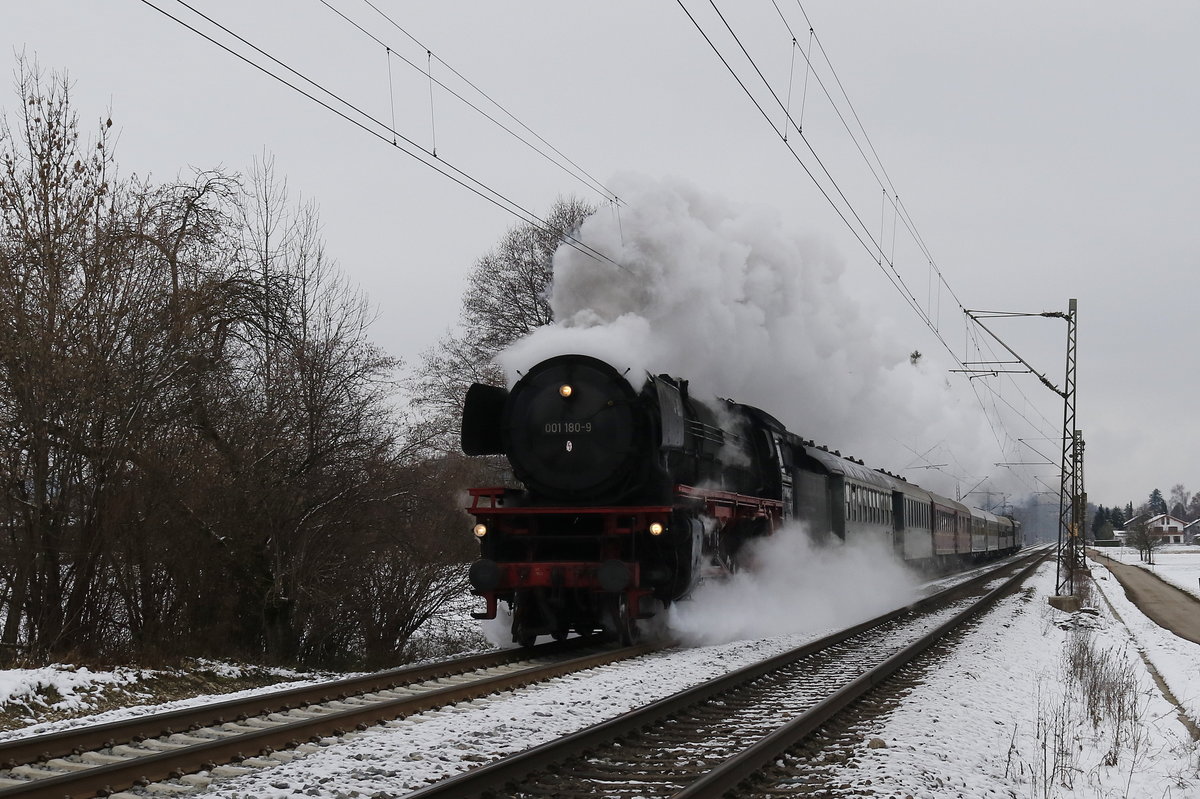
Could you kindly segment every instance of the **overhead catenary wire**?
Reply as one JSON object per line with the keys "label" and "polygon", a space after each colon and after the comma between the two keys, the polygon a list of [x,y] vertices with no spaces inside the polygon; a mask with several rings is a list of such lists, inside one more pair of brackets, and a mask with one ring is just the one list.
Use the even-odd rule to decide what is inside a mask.
{"label": "overhead catenary wire", "polygon": [[800,116],[798,126],[799,130],[803,130],[804,115],[807,103],[807,91],[809,79],[812,72],[811,65],[811,48],[813,40],[814,32],[810,27],[808,47],[805,57],[806,65],[805,80],[803,85]]}
{"label": "overhead catenary wire", "polygon": [[[362,1],[420,49],[425,51],[429,59],[437,62],[499,111],[557,157],[553,157],[459,93],[442,81],[434,79],[435,84],[550,162],[611,202],[623,204],[619,197],[603,183],[526,124],[502,104],[434,52],[431,48],[418,39],[370,0]],[[387,46],[383,40],[325,0],[319,0],[328,9],[378,44]],[[420,72],[421,67],[404,59],[413,68]]]}
{"label": "overhead catenary wire", "polygon": [[[909,234],[927,260],[928,266],[937,277],[939,285],[938,299],[940,303],[940,289],[945,288],[962,313],[966,314],[966,307],[946,278],[907,208],[902,201],[898,192],[838,73],[819,36],[816,32],[801,0],[795,0],[796,5],[816,42],[821,55],[849,110],[873,158],[869,160],[838,107],[817,73],[817,79],[838,116],[876,180],[882,186],[886,180],[885,195],[890,188],[892,200],[901,220]],[[788,31],[793,31],[775,0],[771,0]],[[1028,398],[1014,381],[1014,386],[1028,402]],[[875,165],[879,166],[879,172],[875,173]],[[941,326],[933,325],[935,331]],[[878,177],[883,174],[883,181]]]}
{"label": "overhead catenary wire", "polygon": [[[1032,430],[1039,432],[1042,436],[1052,440],[1061,440],[1061,435],[1056,438],[1046,435],[1046,431],[1022,411],[1015,407],[1001,392],[991,389],[993,411],[999,416],[999,411],[995,406],[996,400],[1006,406]],[[969,338],[973,339],[976,352],[982,352],[983,346],[987,349],[993,362],[998,358],[988,340],[981,347],[977,329],[969,324],[966,325]],[[1010,381],[1022,398],[1028,408],[1032,408],[1045,424],[1055,427],[1053,422],[1046,418],[1015,381]],[[1032,493],[1036,492],[1036,486],[1032,486],[1019,471],[1010,471],[1011,475]],[[1005,439],[1021,444],[1021,438],[1005,434]],[[1000,448],[1002,453],[1008,452],[1008,447],[1001,441]],[[976,391],[974,381],[970,381],[971,391]],[[982,403],[982,397],[977,399]]]}
{"label": "overhead catenary wire", "polygon": [[[850,231],[881,268],[892,284],[954,360],[962,366],[962,361],[942,335],[940,324],[934,320],[931,289],[924,311],[895,264],[895,242],[899,229],[903,227],[924,257],[931,276],[936,275],[939,301],[937,313],[940,317],[940,296],[943,288],[965,314],[965,306],[948,281],[900,197],[822,42],[799,0],[797,4],[825,62],[865,143],[861,143],[819,72],[814,69],[811,57],[806,56],[807,64],[882,192],[885,205],[891,203],[893,210],[892,241],[889,255],[884,249],[883,241],[886,230],[886,212],[881,223],[880,239],[876,241],[803,131],[801,124],[792,119],[790,104],[791,71],[789,69],[789,101],[783,101],[714,0],[709,0],[709,4],[730,36],[774,100],[784,112],[785,119],[800,136],[847,209],[840,207],[783,135],[785,145]],[[996,402],[1004,404],[1034,430],[1045,432],[990,385],[984,384],[993,397],[990,410],[973,381],[968,382],[1001,451],[1005,448],[1006,435],[1001,435],[993,419],[1003,419]],[[678,5],[759,112],[770,121],[760,102],[696,17],[681,0],[677,0]],[[776,0],[771,1],[794,46],[796,34]],[[1029,399],[1018,385],[1017,390],[1029,406]],[[850,222],[851,216],[858,224],[857,230]]]}
{"label": "overhead catenary wire", "polygon": [[[677,0],[678,4],[716,55],[762,116],[782,140],[782,135],[774,126],[769,115],[716,45],[681,0]],[[843,222],[874,261],[875,255],[871,247],[837,204],[789,142],[784,140],[784,144],[795,159]],[[859,228],[866,229],[859,219]],[[874,243],[868,232],[867,239]],[[919,313],[919,308],[913,308]]]}
{"label": "overhead catenary wire", "polygon": [[[881,242],[876,240],[868,227],[835,178],[831,174],[805,134],[797,129],[798,134],[837,195],[845,206],[843,210],[788,141],[775,128],[768,113],[696,18],[681,0],[676,0],[679,6],[759,112],[772,128],[846,226],[913,310],[923,319],[950,354],[956,358],[954,352],[930,323],[919,302],[900,276],[892,263],[888,262]],[[708,1],[777,104],[782,108],[786,108],[775,91],[713,0]],[[888,268],[883,267],[883,263],[890,263]],[[852,224],[847,214],[855,220]]]}
{"label": "overhead catenary wire", "polygon": [[[709,0],[710,5],[724,26],[765,86],[777,104],[784,108],[787,123],[791,123],[820,167],[822,171],[837,190],[838,194],[849,209],[867,237],[874,246],[873,257],[881,268],[884,263],[888,263],[888,268],[895,277],[889,276],[890,281],[906,300],[917,314],[921,316],[927,326],[940,339],[940,333],[930,318],[927,311],[923,312],[915,295],[904,280],[897,269],[895,263],[893,245],[893,255],[889,257],[884,248],[884,242],[886,221],[886,203],[891,200],[886,187],[880,183],[883,194],[884,211],[881,215],[881,222],[880,239],[876,241],[848,198],[842,190],[838,182],[829,171],[809,140],[804,134],[801,125],[794,121],[772,86],[770,82],[765,76],[754,58],[747,49],[724,15],[717,6],[715,0]],[[838,110],[838,115],[842,119],[843,125],[854,141],[865,160],[865,155],[841,113]],[[786,21],[776,2],[772,0],[790,35],[794,38],[794,33]],[[818,83],[824,88],[824,83],[817,74]],[[826,95],[833,105],[832,98],[826,88]],[[953,354],[946,342],[942,341],[944,347]],[[874,170],[868,160],[868,166],[874,175]],[[749,90],[742,84],[745,91],[749,94]],[[811,60],[806,58],[811,68]],[[697,23],[692,16],[693,24]],[[683,0],[679,0],[681,7]]]}
{"label": "overhead catenary wire", "polygon": [[[971,371],[971,366],[985,362],[983,355],[985,348],[988,355],[986,362],[997,363],[999,358],[992,345],[990,340],[984,339],[982,344],[978,333],[978,329],[970,324],[968,316],[965,326],[969,346],[973,348],[980,360],[967,362],[964,358],[961,362],[965,371]],[[1009,407],[1017,417],[1021,419],[1032,429],[1045,435],[1046,431],[1024,413],[1013,405],[999,392],[995,390],[990,390],[993,397]],[[1054,423],[1045,417],[1030,400],[1018,383],[1010,381],[1014,388],[1028,406],[1033,408],[1042,421],[1053,428]],[[1019,370],[1019,373],[1026,373],[1028,370]]]}
{"label": "overhead catenary wire", "polygon": [[[392,61],[392,51],[388,47],[385,52],[387,60],[389,98],[391,113],[391,126],[394,132],[396,128],[394,89],[393,84],[391,59]],[[396,145],[396,139],[393,135],[393,144]]]}
{"label": "overhead catenary wire", "polygon": [[[428,149],[390,127],[385,123],[247,40],[183,0],[174,1],[330,98],[331,103],[324,100],[204,32],[149,0],[139,1],[216,46],[374,137],[386,143],[504,211],[544,231],[561,236],[563,243],[596,260],[610,264],[624,271],[629,271],[627,267],[604,253],[584,243],[570,233],[552,228],[547,221],[498,190],[442,158],[438,158]],[[331,102],[344,106],[345,110],[335,107]],[[397,141],[390,139],[384,132],[391,134]],[[362,118],[357,120],[351,113]]]}
{"label": "overhead catenary wire", "polygon": [[[811,40],[815,42],[828,69],[872,157],[868,157],[837,102],[817,71],[813,71],[814,77],[875,180],[891,198],[893,202],[902,213],[902,219],[906,228],[947,290],[961,309],[966,308],[945,278],[930,250],[903,204],[891,178],[876,149],[836,69],[800,0],[795,1],[809,29]],[[794,36],[794,31],[776,0],[771,0],[776,12],[790,35]],[[810,56],[805,56],[809,69],[813,68]]]}
{"label": "overhead catenary wire", "polygon": [[[841,94],[873,158],[868,158],[837,104],[817,72],[814,76],[829,100],[844,128],[851,137],[864,161],[887,199],[891,201],[897,218],[904,226],[927,260],[929,267],[938,278],[940,299],[940,289],[944,287],[962,312],[966,313],[965,306],[944,275],[903,202],[864,125],[836,69],[800,0],[795,0],[797,5]],[[989,390],[993,397],[993,409],[995,410],[995,399],[999,399],[1032,428],[1044,433],[1039,426],[989,386]],[[776,1],[771,2],[789,34],[794,36],[794,32]],[[924,318],[926,323],[941,341],[940,328],[927,313]],[[1030,402],[1029,398],[1015,381],[1010,381],[1026,403],[1036,410],[1037,406]],[[1036,411],[1046,424],[1053,425],[1041,412]],[[988,350],[994,352],[989,341],[987,345]],[[893,237],[898,229],[893,225]],[[951,350],[951,355],[961,362]],[[972,382],[972,391],[977,393]],[[949,346],[942,340],[943,346]],[[975,345],[978,349],[978,338]],[[982,406],[982,398],[978,398]],[[874,169],[877,164],[878,172]]]}
{"label": "overhead catenary wire", "polygon": [[427,50],[427,62],[426,73],[429,83],[429,90],[431,130],[432,156],[437,157],[436,115],[434,103],[434,80],[432,76],[432,53]]}
{"label": "overhead catenary wire", "polygon": [[[833,182],[843,200],[847,205],[858,224],[858,229],[855,228],[830,195],[820,183],[789,142],[784,140],[785,145],[847,227],[881,269],[884,274],[914,311],[922,318],[952,357],[957,361],[957,356],[941,336],[939,332],[930,325],[927,315],[921,311],[919,304],[912,292],[905,286],[893,266],[891,275],[887,270],[882,270],[882,245],[875,241],[867,228],[836,182],[828,172],[803,133],[797,130],[829,179]],[[676,1],[722,63],[766,121],[770,124],[770,118],[763,107],[715,44],[712,39],[681,0]],[[710,3],[760,77],[767,86],[777,103],[779,98],[755,63],[712,0]],[[1003,443],[985,409],[984,415],[1000,447],[1003,448]],[[863,234],[874,246],[874,250],[863,240]],[[974,392],[977,400],[983,407],[981,398]],[[881,255],[878,261],[875,256],[876,251]],[[783,136],[776,131],[782,140]]]}
{"label": "overhead catenary wire", "polygon": [[794,79],[795,57],[795,51],[797,47],[797,43],[794,36],[791,41],[791,61],[789,65],[787,97],[787,105],[785,109],[785,113],[784,130],[783,134],[785,142],[788,134],[787,118],[790,114],[790,110],[793,84]]}
{"label": "overhead catenary wire", "polygon": [[[328,102],[292,82],[262,64],[258,63],[241,53],[166,11],[148,0],[141,0],[144,4],[156,10],[283,84],[368,133],[392,145],[404,153],[464,187],[496,206],[521,219],[545,230],[548,229],[546,222],[502,193],[437,156],[436,151],[421,146],[410,139],[399,135],[395,128],[393,108],[393,122],[390,126],[380,121],[335,93],[323,87],[247,41],[181,0],[176,0],[183,6],[253,49],[331,98]],[[955,359],[959,360],[943,339],[937,325],[932,322],[928,308],[922,312],[920,303],[897,271],[894,262],[894,240],[898,227],[897,220],[910,230],[915,240],[919,241],[923,250],[928,253],[923,240],[910,224],[911,218],[907,211],[899,200],[899,194],[889,195],[886,188],[884,192],[892,203],[895,214],[893,221],[893,246],[891,259],[885,256],[883,245],[883,235],[877,243],[867,232],[866,240],[856,231],[850,220],[851,216],[858,218],[853,205],[841,190],[840,186],[809,142],[805,140],[806,145],[821,168],[821,171],[832,184],[835,192],[845,204],[846,212],[838,205],[830,191],[827,191],[790,143],[785,140],[789,151],[816,185],[847,226],[875,260],[875,252],[879,255],[876,263],[888,262],[891,274],[885,269],[884,274],[918,315],[922,317],[930,328]],[[566,243],[598,260],[602,260],[624,269],[625,267],[606,255],[568,236]],[[738,82],[751,98],[766,119],[767,113],[742,82],[741,78],[715,46],[710,39],[710,44]],[[426,49],[427,63],[425,72],[431,83],[436,80],[431,71],[432,60],[436,57],[431,50]],[[945,286],[951,296],[956,296],[930,255],[929,263],[937,272],[941,284]],[[781,104],[790,123],[799,131],[800,123],[791,121],[793,115],[788,103]],[[620,199],[613,196],[610,201],[614,206],[620,204]],[[385,131],[393,136],[390,140],[380,132]],[[698,28],[708,41],[708,36],[698,24]],[[817,38],[819,50],[824,54],[824,49]],[[374,9],[379,10],[368,0],[363,0]],[[811,58],[806,58],[806,62],[811,66]],[[881,171],[887,176],[880,163]],[[685,12],[692,16],[684,6]],[[390,57],[389,59],[389,78],[390,76]],[[886,181],[891,185],[890,177]],[[448,68],[457,75],[453,68]],[[872,153],[875,148],[871,145]]]}

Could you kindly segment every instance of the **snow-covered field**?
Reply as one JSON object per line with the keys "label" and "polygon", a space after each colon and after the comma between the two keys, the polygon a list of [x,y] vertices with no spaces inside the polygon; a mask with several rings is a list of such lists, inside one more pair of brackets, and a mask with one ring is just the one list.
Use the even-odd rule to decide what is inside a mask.
{"label": "snow-covered field", "polygon": [[[1054,564],[1050,561],[1031,578],[1028,591],[1003,600],[945,660],[935,665],[899,709],[862,730],[863,742],[847,762],[832,766],[831,785],[846,786],[837,795],[911,796],[915,799],[974,797],[1200,797],[1200,748],[1178,717],[1180,712],[1200,721],[1200,647],[1170,635],[1141,615],[1103,568],[1095,566],[1097,613],[1064,614],[1046,603],[1054,588]],[[205,795],[227,797],[392,795],[566,733],[749,662],[796,645],[824,631],[815,631],[689,648],[602,668],[550,685],[534,686],[512,695],[491,697],[372,729],[279,767],[215,783]],[[1084,679],[1067,665],[1073,659],[1106,681]],[[1180,705],[1172,705],[1155,684],[1152,666]],[[884,742],[882,748],[867,746],[872,738]]]}
{"label": "snow-covered field", "polygon": [[1167,546],[1154,550],[1152,563],[1142,562],[1136,549],[1126,547],[1098,549],[1099,557],[1109,557],[1120,562],[1141,567],[1155,574],[1161,579],[1200,598],[1200,546],[1176,546]]}

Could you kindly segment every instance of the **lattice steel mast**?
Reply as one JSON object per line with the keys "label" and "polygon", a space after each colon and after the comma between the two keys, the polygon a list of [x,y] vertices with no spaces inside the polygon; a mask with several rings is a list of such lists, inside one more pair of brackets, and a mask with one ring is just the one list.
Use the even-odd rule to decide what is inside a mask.
{"label": "lattice steel mast", "polygon": [[[1081,433],[1076,427],[1076,349],[1077,299],[1070,298],[1068,312],[1027,313],[965,310],[966,314],[1045,385],[1064,399],[1064,418],[1062,440],[1059,523],[1058,528],[1056,591],[1057,596],[1074,595],[1074,575],[1084,564],[1083,527],[1086,516],[1086,496],[1083,485],[1083,441]],[[981,318],[1004,317],[1034,316],[1064,318],[1068,323],[1066,371],[1064,388],[1060,389],[1034,368],[980,321]],[[995,373],[990,370],[978,370],[987,373]]]}
{"label": "lattice steel mast", "polygon": [[1056,595],[1075,595],[1074,574],[1084,565],[1083,530],[1086,508],[1081,506],[1082,488],[1082,461],[1083,443],[1081,435],[1076,426],[1076,337],[1077,299],[1071,299],[1066,319],[1068,324],[1066,368],[1064,398],[1064,414],[1057,567]]}

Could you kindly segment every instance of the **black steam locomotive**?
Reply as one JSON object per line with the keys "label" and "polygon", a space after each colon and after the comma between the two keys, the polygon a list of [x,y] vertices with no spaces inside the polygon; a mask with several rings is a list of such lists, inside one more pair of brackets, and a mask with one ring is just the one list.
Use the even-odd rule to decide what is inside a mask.
{"label": "black steam locomotive", "polygon": [[684,596],[703,578],[737,571],[739,550],[751,539],[772,534],[787,520],[801,521],[815,538],[874,538],[894,548],[899,558],[923,566],[1013,552],[1021,546],[1019,524],[937,495],[789,433],[779,421],[759,409],[728,401],[701,402],[690,394],[687,381],[648,374],[639,391],[609,364],[591,357],[573,354],[553,357],[533,367],[509,390],[475,383],[467,394],[462,426],[462,447],[467,455],[505,455],[522,488],[477,488],[470,491],[482,556],[470,570],[471,585],[487,606],[476,618],[494,618],[501,600],[511,605],[513,640],[528,646],[542,633],[561,639],[573,630],[584,636],[605,629],[627,643],[637,635],[636,623]]}

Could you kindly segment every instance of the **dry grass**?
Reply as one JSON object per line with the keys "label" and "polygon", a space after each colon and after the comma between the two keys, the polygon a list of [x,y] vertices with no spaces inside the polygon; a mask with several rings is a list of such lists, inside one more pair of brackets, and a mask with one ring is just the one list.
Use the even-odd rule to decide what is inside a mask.
{"label": "dry grass", "polygon": [[[1075,584],[1084,609],[1055,623],[1067,630],[1060,671],[1050,691],[1039,685],[1037,729],[1038,752],[1033,763],[1025,764],[1032,774],[1031,796],[1047,799],[1073,793],[1085,776],[1085,769],[1080,759],[1085,747],[1102,752],[1101,762],[1088,766],[1094,770],[1087,778],[1089,784],[1101,778],[1094,769],[1105,767],[1117,769],[1116,774],[1129,774],[1145,759],[1148,742],[1144,719],[1149,700],[1139,686],[1140,665],[1138,655],[1127,649],[1107,646],[1098,641],[1094,631],[1103,624],[1096,609],[1097,598],[1091,581],[1086,575]],[[1113,796],[1124,795],[1119,787],[1113,786]]]}

